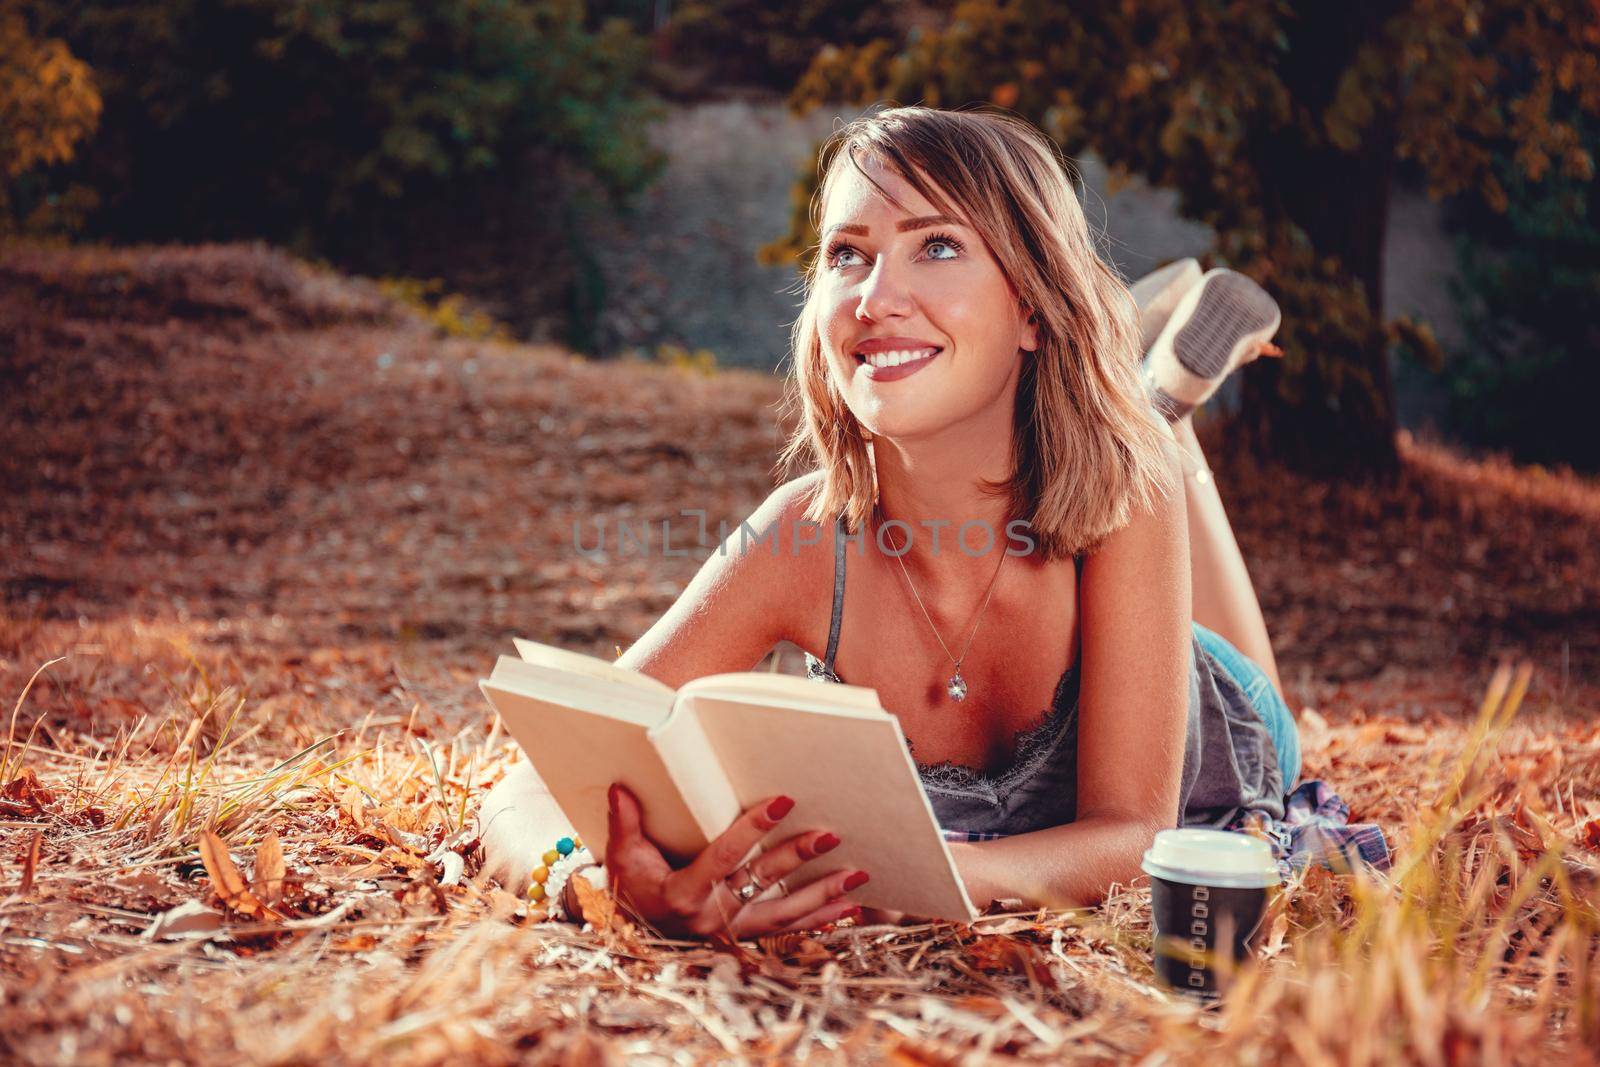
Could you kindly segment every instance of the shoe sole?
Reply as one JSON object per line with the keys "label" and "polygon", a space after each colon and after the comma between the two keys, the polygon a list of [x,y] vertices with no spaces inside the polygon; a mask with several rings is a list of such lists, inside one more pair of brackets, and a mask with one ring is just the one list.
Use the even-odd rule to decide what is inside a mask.
{"label": "shoe sole", "polygon": [[1230,271],[1207,278],[1190,317],[1172,338],[1173,354],[1182,367],[1201,378],[1215,379],[1228,368],[1242,345],[1260,342],[1275,333],[1282,317],[1277,304],[1260,286],[1247,277]]}

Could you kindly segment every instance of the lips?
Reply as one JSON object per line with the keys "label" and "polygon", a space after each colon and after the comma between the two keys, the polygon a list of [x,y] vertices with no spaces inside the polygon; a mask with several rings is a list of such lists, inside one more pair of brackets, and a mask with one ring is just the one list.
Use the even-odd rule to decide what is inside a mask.
{"label": "lips", "polygon": [[922,339],[899,336],[866,339],[855,347],[854,359],[871,381],[891,381],[906,377],[931,363],[942,351],[942,347]]}
{"label": "lips", "polygon": [[930,358],[938,353],[938,346],[920,346],[871,352],[858,352],[856,356],[858,363],[870,364],[875,367],[891,367],[921,359]]}
{"label": "lips", "polygon": [[885,382],[899,380],[916,373],[934,362],[942,350],[936,347],[923,349],[893,350],[880,354],[856,357],[863,373],[873,382]]}
{"label": "lips", "polygon": [[865,338],[856,344],[851,351],[859,361],[863,355],[877,355],[898,352],[919,352],[930,348],[937,349],[942,347],[930,340],[902,335]]}

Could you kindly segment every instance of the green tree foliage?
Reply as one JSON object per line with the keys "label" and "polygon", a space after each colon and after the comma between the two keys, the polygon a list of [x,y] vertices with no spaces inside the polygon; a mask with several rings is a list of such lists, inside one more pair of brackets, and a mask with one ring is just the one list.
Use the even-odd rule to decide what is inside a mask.
{"label": "green tree foliage", "polygon": [[[1575,0],[1360,0],[1339,4],[1313,0],[1184,0],[1063,4],[1047,0],[960,0],[931,29],[820,54],[791,95],[797,110],[827,101],[926,103],[937,107],[989,103],[1014,110],[1044,128],[1071,155],[1093,150],[1120,176],[1134,174],[1178,192],[1181,213],[1216,229],[1215,261],[1249,273],[1273,291],[1286,316],[1280,342],[1289,354],[1247,374],[1245,416],[1260,446],[1302,466],[1331,472],[1381,470],[1394,464],[1394,409],[1386,350],[1398,340],[1425,345],[1428,332],[1383,319],[1382,244],[1392,177],[1403,160],[1420,167],[1434,195],[1472,193],[1499,210],[1506,204],[1505,178],[1492,164],[1497,152],[1508,154],[1532,181],[1552,172],[1587,183],[1594,165],[1573,124],[1554,117],[1572,112],[1600,115],[1600,8]],[[815,240],[800,224],[786,243],[791,255]]]}
{"label": "green tree foliage", "polygon": [[824,46],[863,43],[898,32],[897,20],[907,5],[897,0],[862,5],[858,0],[794,0],[780,4],[764,0],[689,0],[677,6],[667,26],[666,47],[675,65],[705,70],[713,83],[751,85],[788,90],[808,68],[817,52]]}
{"label": "green tree foliage", "polygon": [[[1457,220],[1460,280],[1456,290],[1465,336],[1442,367],[1454,429],[1471,442],[1509,451],[1524,461],[1571,464],[1600,471],[1600,439],[1592,431],[1596,355],[1600,347],[1600,185],[1557,172],[1535,182],[1513,159],[1500,157],[1495,168],[1509,207],[1498,217],[1468,203]],[[1600,153],[1600,122],[1574,120],[1581,142],[1591,154]]]}
{"label": "green tree foliage", "polygon": [[638,74],[648,54],[643,40],[621,19],[591,25],[583,0],[90,0],[53,7],[48,26],[90,64],[103,88],[107,114],[102,132],[81,154],[76,173],[101,193],[105,206],[91,221],[97,233],[132,239],[266,238],[380,273],[447,273],[468,288],[473,270],[494,270],[512,253],[537,256],[529,269],[568,273],[558,248],[571,230],[575,199],[626,195],[647,183],[661,163],[646,134],[658,106],[641,91]]}
{"label": "green tree foliage", "polygon": [[94,132],[103,106],[89,69],[60,39],[37,36],[23,5],[12,0],[0,0],[0,234],[44,228],[61,201],[40,200],[26,219],[16,215],[30,200],[28,185],[38,183],[34,173],[38,168],[70,161],[78,145]]}

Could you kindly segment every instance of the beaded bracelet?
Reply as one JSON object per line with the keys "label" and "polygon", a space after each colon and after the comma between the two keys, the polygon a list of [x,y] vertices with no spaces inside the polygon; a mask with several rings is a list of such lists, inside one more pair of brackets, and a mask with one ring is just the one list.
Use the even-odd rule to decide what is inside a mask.
{"label": "beaded bracelet", "polygon": [[541,864],[532,871],[527,896],[531,902],[544,904],[550,916],[558,919],[564,917],[564,909],[561,904],[561,892],[576,865],[564,866],[569,859],[576,860],[588,853],[580,838],[572,836],[559,838],[554,847],[541,854]]}

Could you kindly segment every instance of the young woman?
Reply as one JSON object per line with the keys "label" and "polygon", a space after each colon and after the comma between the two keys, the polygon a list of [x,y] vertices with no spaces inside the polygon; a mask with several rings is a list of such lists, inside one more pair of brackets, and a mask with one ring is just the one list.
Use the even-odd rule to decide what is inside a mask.
{"label": "young woman", "polygon": [[[1279,816],[1300,764],[1293,718],[1283,700],[1265,624],[1222,504],[1186,415],[1237,366],[1270,349],[1277,308],[1248,278],[1182,263],[1140,284],[1145,312],[1096,252],[1075,192],[1051,143],[1027,124],[993,113],[897,107],[845,126],[825,149],[817,219],[821,242],[793,334],[791,396],[804,415],[785,460],[809,453],[817,469],[779,487],[747,521],[792,546],[802,522],[835,534],[799,551],[714,552],[678,601],[618,662],[675,686],[708,673],[749,669],[785,638],[808,650],[812,677],[874,688],[902,724],[937,815],[974,902],[1001,898],[1057,906],[1090,902],[1138,875],[1141,854],[1161,827],[1214,823],[1244,807]],[[690,863],[674,865],[642,834],[639,800],[614,785],[605,869],[613,890],[642,918],[670,934],[748,936],[820,925],[858,912],[849,895],[872,871],[836,870],[790,893],[779,881],[839,843],[828,831],[798,834],[741,869],[740,861],[793,807],[787,797],[763,799]],[[491,863],[527,865],[559,817],[523,767],[484,803]]]}

